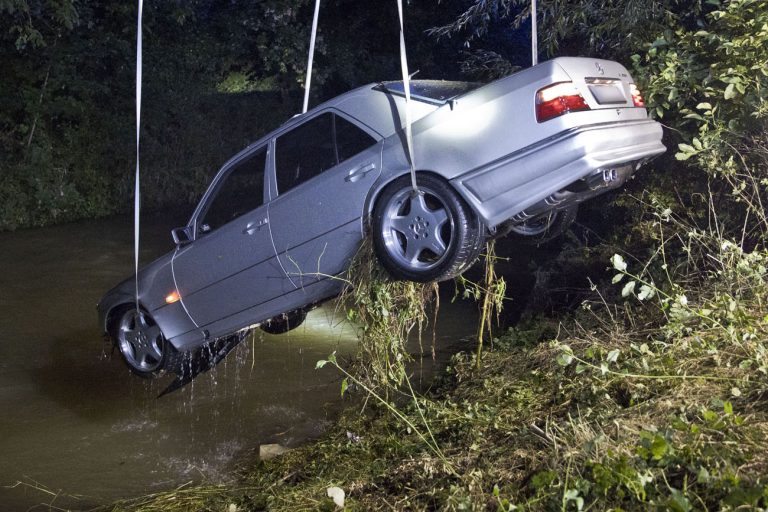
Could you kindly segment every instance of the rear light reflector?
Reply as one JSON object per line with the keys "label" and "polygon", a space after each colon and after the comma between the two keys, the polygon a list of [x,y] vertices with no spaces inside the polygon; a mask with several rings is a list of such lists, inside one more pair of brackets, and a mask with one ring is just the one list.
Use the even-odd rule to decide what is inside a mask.
{"label": "rear light reflector", "polygon": [[630,83],[630,91],[632,98],[633,103],[635,107],[645,107],[644,100],[640,91],[634,83]]}
{"label": "rear light reflector", "polygon": [[560,82],[539,90],[536,96],[536,113],[537,121],[540,123],[567,113],[576,111],[591,110],[576,87],[572,82]]}

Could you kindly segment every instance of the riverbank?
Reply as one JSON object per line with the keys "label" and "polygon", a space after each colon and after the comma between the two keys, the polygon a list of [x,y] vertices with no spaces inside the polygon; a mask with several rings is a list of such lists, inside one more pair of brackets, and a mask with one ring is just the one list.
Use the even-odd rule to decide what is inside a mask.
{"label": "riverbank", "polygon": [[[106,508],[115,511],[235,510],[333,510],[336,506],[326,491],[333,486],[343,489],[348,510],[714,510],[755,509],[768,506],[768,410],[765,406],[768,378],[768,285],[765,268],[767,253],[745,253],[731,244],[722,244],[712,255],[719,259],[719,271],[706,272],[697,284],[658,286],[619,257],[612,258],[614,284],[594,289],[592,297],[565,318],[536,318],[506,332],[478,362],[469,354],[457,354],[439,383],[416,402],[406,397],[399,402],[400,418],[351,385],[351,405],[325,437],[270,460],[248,462],[240,469],[237,485],[185,488],[125,502]],[[438,450],[432,449],[417,434],[429,430]],[[330,364],[318,371],[336,372]]]}

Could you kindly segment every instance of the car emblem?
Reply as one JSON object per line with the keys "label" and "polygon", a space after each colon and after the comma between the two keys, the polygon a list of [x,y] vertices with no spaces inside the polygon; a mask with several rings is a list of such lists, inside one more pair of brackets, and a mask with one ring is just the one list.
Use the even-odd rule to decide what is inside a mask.
{"label": "car emblem", "polygon": [[601,75],[604,75],[605,73],[604,69],[600,64],[599,62],[595,62],[595,66],[598,71]]}

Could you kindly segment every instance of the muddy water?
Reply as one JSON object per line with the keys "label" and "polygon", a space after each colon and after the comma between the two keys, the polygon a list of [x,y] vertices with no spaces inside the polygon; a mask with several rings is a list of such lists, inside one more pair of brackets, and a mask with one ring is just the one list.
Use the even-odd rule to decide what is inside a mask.
{"label": "muddy water", "polygon": [[[183,389],[160,399],[155,398],[169,381],[147,382],[129,374],[119,357],[102,344],[97,326],[95,306],[102,293],[132,272],[132,226],[127,218],[118,218],[0,234],[0,510],[23,510],[40,503],[77,510],[113,500],[176,487],[190,481],[223,482],[236,460],[247,456],[262,443],[298,444],[328,429],[340,406],[338,375],[330,369],[315,370],[315,362],[335,350],[342,354],[355,352],[355,328],[341,321],[330,306],[313,310],[304,326],[283,336],[256,334],[245,341],[224,362]],[[447,355],[456,348],[455,342],[472,330],[475,306],[443,302],[438,324],[438,343]],[[176,214],[148,217],[142,226],[142,262],[146,262],[170,249],[169,229],[185,220]]]}

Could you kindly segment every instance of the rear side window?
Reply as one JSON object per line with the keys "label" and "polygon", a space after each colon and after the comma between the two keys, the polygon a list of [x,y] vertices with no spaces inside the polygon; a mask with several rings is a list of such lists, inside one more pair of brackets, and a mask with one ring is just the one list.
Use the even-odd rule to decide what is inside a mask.
{"label": "rear side window", "polygon": [[200,232],[207,232],[215,229],[262,205],[264,197],[264,183],[266,156],[266,148],[262,148],[250,156],[236,164],[223,178],[219,183],[213,197],[209,202],[206,211],[198,224]]}
{"label": "rear side window", "polygon": [[359,153],[376,143],[375,139],[349,121],[331,113],[325,113],[308,121],[276,139],[275,158],[278,193],[282,194]]}
{"label": "rear side window", "polygon": [[[483,84],[472,82],[444,81],[439,80],[410,80],[410,89],[411,97],[416,100],[437,105],[442,105],[454,98],[469,92],[480,87]],[[393,81],[391,82],[384,82],[375,88],[393,93],[399,96],[405,96],[403,81]]]}
{"label": "rear side window", "polygon": [[376,143],[375,139],[365,132],[347,120],[339,116],[334,116],[335,122],[335,133],[338,152],[339,163],[361,152]]}
{"label": "rear side window", "polygon": [[299,126],[290,132],[277,139],[275,157],[277,177],[278,192],[282,193],[310,179],[323,171],[332,167],[337,163],[332,133],[333,121],[333,115],[328,113],[317,117]]}

